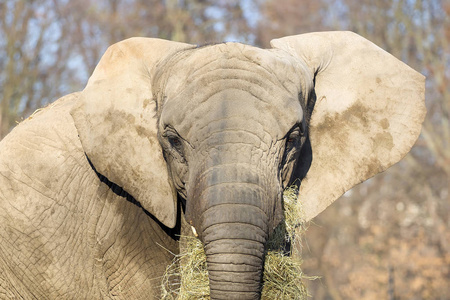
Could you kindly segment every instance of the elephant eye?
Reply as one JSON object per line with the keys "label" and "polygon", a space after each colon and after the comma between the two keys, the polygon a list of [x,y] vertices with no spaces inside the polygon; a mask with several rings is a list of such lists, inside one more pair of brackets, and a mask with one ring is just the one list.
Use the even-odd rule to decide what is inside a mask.
{"label": "elephant eye", "polygon": [[169,126],[166,126],[165,130],[162,136],[166,139],[166,144],[171,150],[175,150],[177,152],[181,155],[183,155],[184,141],[179,135],[175,129]]}
{"label": "elephant eye", "polygon": [[299,139],[299,136],[297,135],[292,135],[288,137],[286,141],[286,150],[290,150],[295,147],[298,143]]}
{"label": "elephant eye", "polygon": [[287,136],[286,141],[286,150],[290,150],[298,145],[300,141],[300,139],[302,135],[301,129],[298,127],[297,127]]}
{"label": "elephant eye", "polygon": [[179,138],[174,136],[170,136],[169,135],[168,140],[170,144],[173,148],[180,149],[181,147],[181,142]]}
{"label": "elephant eye", "polygon": [[306,126],[304,122],[302,122],[294,126],[288,134],[286,140],[286,148],[289,150],[295,147],[300,144],[301,140],[301,138],[305,136]]}
{"label": "elephant eye", "polygon": [[296,138],[294,137],[290,137],[287,139],[287,143],[290,144],[291,144],[296,142]]}

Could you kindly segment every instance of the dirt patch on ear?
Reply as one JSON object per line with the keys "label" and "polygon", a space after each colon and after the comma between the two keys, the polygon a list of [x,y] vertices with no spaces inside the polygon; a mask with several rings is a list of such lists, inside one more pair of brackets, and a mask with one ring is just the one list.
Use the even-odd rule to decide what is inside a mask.
{"label": "dirt patch on ear", "polygon": [[353,105],[343,113],[341,119],[344,120],[351,118],[354,118],[360,121],[358,122],[364,127],[368,127],[370,123],[369,113],[369,109],[365,106],[360,103],[361,102],[357,102]]}
{"label": "dirt patch on ear", "polygon": [[[352,148],[348,143],[357,143],[369,138],[373,141],[373,151],[378,152],[379,149],[383,149],[383,151],[389,151],[394,147],[392,135],[387,130],[390,126],[389,120],[385,118],[377,122],[376,118],[377,112],[359,102],[357,102],[341,113],[335,112],[328,114],[322,117],[322,122],[314,126],[315,133],[315,137],[322,140],[326,138],[328,147],[336,147],[338,151],[334,150],[333,153],[348,153],[345,155],[352,155],[347,151]],[[371,133],[375,135],[372,137],[368,137]],[[359,139],[357,135],[361,136]]]}
{"label": "dirt patch on ear", "polygon": [[[382,163],[390,159],[384,159],[390,156],[393,149],[395,148],[394,139],[390,131],[391,124],[388,118],[382,117],[382,113],[376,105],[364,104],[358,101],[346,109],[339,111],[338,106],[335,111],[326,113],[318,114],[316,122],[314,119],[314,113],[311,127],[311,131],[314,131],[311,136],[311,146],[313,155],[320,163],[320,171],[335,175],[327,180],[344,180],[347,175],[347,178],[355,176],[358,182],[365,180],[384,170],[387,167]],[[328,101],[324,97],[321,101]]]}
{"label": "dirt patch on ear", "polygon": [[372,158],[374,159],[365,159],[362,164],[365,168],[361,168],[357,174],[358,178],[365,178],[361,179],[361,183],[365,179],[370,178],[383,171],[382,167],[380,166],[380,162],[378,159]]}
{"label": "dirt patch on ear", "polygon": [[390,151],[394,146],[393,139],[392,135],[388,132],[381,132],[383,133],[379,133],[373,138],[375,149],[376,152],[377,148],[383,148]]}
{"label": "dirt patch on ear", "polygon": [[380,121],[380,125],[381,125],[383,129],[388,129],[390,127],[390,123],[387,118],[385,118]]}
{"label": "dirt patch on ear", "polygon": [[324,131],[323,133],[327,133],[325,131],[331,129],[337,130],[341,130],[342,127],[344,127],[350,123],[358,124],[361,126],[366,128],[370,125],[369,110],[367,107],[358,102],[357,102],[351,106],[347,109],[341,113],[336,112],[326,115],[323,121],[315,126],[316,130],[320,131]]}

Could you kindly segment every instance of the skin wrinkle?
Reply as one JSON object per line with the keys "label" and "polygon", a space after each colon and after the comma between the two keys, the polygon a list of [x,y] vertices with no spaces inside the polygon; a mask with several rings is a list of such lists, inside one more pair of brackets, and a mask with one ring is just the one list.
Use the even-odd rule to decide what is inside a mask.
{"label": "skin wrinkle", "polygon": [[[130,253],[135,252],[137,252],[132,256],[124,255],[126,256],[124,257],[129,259],[122,260],[122,263],[119,268],[120,270],[120,267],[123,267],[130,264],[130,262],[134,260],[134,258],[143,254],[142,252],[137,251],[139,240],[136,235],[136,240],[131,244],[135,247],[133,247],[130,249]],[[125,278],[125,275],[129,275],[128,274],[124,272],[123,278]],[[127,261],[125,264],[125,260],[127,260]],[[121,279],[120,281],[122,281]],[[137,270],[136,271],[137,273]]]}
{"label": "skin wrinkle", "polygon": [[[213,278],[210,274],[211,290],[225,292],[227,296],[218,299],[230,299],[230,294],[240,294],[242,293],[247,296],[250,290],[245,289],[249,287],[248,285],[259,285],[259,280],[255,280],[250,278],[248,278],[247,272],[237,271],[219,271],[217,275],[215,273]],[[240,274],[243,275],[243,274],[247,275],[243,279],[247,281],[247,285],[246,287],[241,286],[242,289],[236,289],[233,285],[233,288],[229,290],[222,289],[225,288],[230,287],[234,284],[242,283],[242,279],[241,276],[236,276]],[[223,275],[229,273],[233,274],[232,276],[228,276],[227,279],[223,278]],[[213,290],[213,283],[217,283],[224,282],[228,284],[221,285],[215,284]],[[262,270],[258,269],[257,270],[258,273],[262,273]],[[252,265],[248,266],[256,267]]]}
{"label": "skin wrinkle", "polygon": [[[18,272],[22,274],[18,276],[16,272],[13,273],[11,272],[8,274],[16,277],[19,281],[20,282],[26,281],[27,278],[28,280],[28,282],[32,282],[31,277],[27,276],[23,270],[21,270]],[[41,274],[33,272],[35,274],[29,274],[32,276],[42,276]],[[28,269],[36,269],[34,268],[30,268],[30,265],[26,264],[25,263],[25,268]],[[11,269],[8,264],[4,264],[7,268],[11,270]],[[9,228],[16,231],[18,231],[17,229],[12,227]],[[23,261],[21,260],[20,264],[23,264]],[[18,242],[14,241],[15,242],[11,244],[15,244]],[[6,251],[2,251],[2,253],[6,253]],[[27,234],[22,232],[21,232],[19,231],[22,234]],[[17,255],[21,255],[18,253],[14,254]],[[6,241],[8,241],[8,239],[3,239]],[[35,289],[38,290],[38,289],[39,288]]]}
{"label": "skin wrinkle", "polygon": [[[248,146],[252,146],[252,144],[250,143],[244,142],[240,142],[226,141],[224,142],[218,143],[214,143],[214,146],[210,147],[208,147],[210,151],[211,150],[216,150],[221,147],[223,146],[232,145],[239,145]],[[201,149],[204,146],[202,145],[207,143],[207,141],[203,141],[200,145]],[[206,145],[204,147],[207,148]]]}
{"label": "skin wrinkle", "polygon": [[[215,246],[210,244],[214,244],[216,242],[220,241],[225,243],[228,241],[244,241],[249,243],[250,244],[256,244],[259,246],[264,246],[264,242],[257,241],[252,239],[244,238],[232,238],[226,237],[228,238],[218,238],[213,240],[209,240],[206,244],[205,242],[205,251],[206,249],[210,249]],[[219,253],[236,254],[235,252],[222,252],[222,251]],[[252,250],[256,249],[257,250],[256,248],[251,248],[246,250]],[[208,254],[211,255],[215,255],[213,254]],[[238,254],[241,253],[240,251]],[[260,253],[263,254],[263,252]]]}
{"label": "skin wrinkle", "polygon": [[[213,264],[238,265],[246,265],[251,266],[262,269],[262,264],[261,266],[260,262],[262,259],[262,257],[260,257],[255,254],[244,253],[238,252],[239,253],[233,252],[229,253],[225,252],[217,252],[219,253],[208,254],[207,258],[207,262],[209,262]],[[230,257],[234,257],[238,258],[243,257],[247,257],[250,259],[246,262],[241,262],[237,263],[233,262],[224,262],[220,260],[221,257],[223,261],[223,255],[219,255],[222,254],[222,253],[229,256]],[[258,244],[258,248],[262,248],[264,244]],[[255,262],[256,264],[254,265],[247,262]],[[213,259],[217,257],[220,259],[213,260]],[[225,269],[224,272],[226,272]],[[223,271],[218,271],[221,272]]]}
{"label": "skin wrinkle", "polygon": [[[205,123],[205,125],[201,127],[197,128],[197,131],[202,131],[206,128],[208,127],[212,127],[211,123],[212,124],[217,123],[224,121],[228,121],[232,122],[233,119],[243,120],[241,116],[228,116],[226,117],[218,118],[209,122]],[[250,118],[250,119],[247,118],[247,120],[250,120],[253,122],[258,122],[258,119],[254,119]],[[261,129],[263,129],[263,127],[262,123],[259,123],[260,126],[261,124]],[[268,132],[264,132],[268,135],[270,134]]]}
{"label": "skin wrinkle", "polygon": [[[243,224],[252,225],[252,224],[252,223],[234,220],[231,222],[224,221],[220,223],[209,222],[211,223],[205,226],[204,222],[202,223],[201,232],[203,232],[213,225],[218,224]],[[268,224],[267,220],[258,220],[262,222],[259,224],[253,224],[254,225],[264,231],[268,230]],[[258,207],[248,205],[248,207],[253,207],[257,208]],[[201,214],[203,215],[199,218],[201,219],[206,214]],[[225,205],[226,204],[222,205],[225,206]],[[260,210],[259,207],[258,210]],[[227,204],[230,205],[232,204]]]}
{"label": "skin wrinkle", "polygon": [[[222,169],[223,167],[232,166],[238,167],[238,170],[240,166],[250,166],[254,165],[248,162],[233,162],[231,163],[223,163],[219,165],[216,165],[209,167],[202,172],[202,173],[198,175],[197,180],[199,183],[203,181],[209,174],[208,173],[212,172],[216,169]],[[253,170],[256,171],[257,171],[257,169]],[[263,188],[261,187],[260,187],[261,189]]]}
{"label": "skin wrinkle", "polygon": [[201,181],[202,180],[198,180],[196,183],[196,189],[200,188],[199,185]]}
{"label": "skin wrinkle", "polygon": [[165,79],[167,79],[171,76],[169,76],[176,67],[177,63],[181,61],[186,61],[187,58],[191,55],[192,51],[196,49],[196,47],[191,47],[193,48],[181,49],[179,50],[169,56],[165,58],[161,61],[159,61],[155,64],[154,65],[153,69],[155,74],[155,78],[162,79],[160,78],[165,76]]}
{"label": "skin wrinkle", "polygon": [[[234,270],[227,270],[224,268],[213,268],[214,265],[218,266],[219,264],[238,267],[243,266],[248,266],[253,267],[258,270],[261,268],[261,262],[264,255],[264,243],[252,243],[254,244],[252,248],[246,249],[250,252],[233,252],[233,249],[226,251],[220,250],[221,245],[211,245],[216,243],[214,243],[210,243],[205,246],[205,251],[208,253],[207,262],[210,266],[209,271],[223,272],[232,271]],[[231,262],[227,262],[223,261],[223,257],[227,257],[226,256],[239,258],[242,261],[238,263]],[[258,259],[257,265],[253,265],[246,262],[252,259]],[[250,241],[246,241],[242,240],[250,247]],[[236,248],[243,245],[235,245]],[[251,270],[251,272],[255,272],[257,270]],[[220,248],[218,250],[214,248]],[[222,260],[219,259],[222,258]]]}
{"label": "skin wrinkle", "polygon": [[[212,263],[210,262],[207,264],[211,266],[211,270],[214,271],[218,272],[218,271],[226,273],[226,272],[231,273],[241,274],[244,273],[244,274],[246,273],[248,274],[253,273],[256,271],[254,270],[238,270],[240,271],[226,270],[220,271],[220,269],[214,269],[215,264],[216,265],[221,265],[217,263]],[[257,267],[250,265],[248,265],[246,266],[253,267],[259,271],[259,269],[257,269]],[[231,263],[228,265],[237,266],[239,266],[236,264],[231,264]]]}
{"label": "skin wrinkle", "polygon": [[232,221],[234,222],[227,222],[217,223],[211,224],[203,228],[203,232],[210,230],[211,227],[224,225],[225,226],[228,224],[237,225],[235,224],[240,224],[246,226],[252,226],[261,231],[265,232],[264,229],[259,226],[255,224],[250,223],[240,222]]}
{"label": "skin wrinkle", "polygon": [[[11,176],[7,176],[1,173],[0,174],[1,175],[5,178],[8,178],[19,182],[23,184],[28,187],[32,188],[34,187],[27,185],[29,184],[24,181],[18,178],[20,177],[18,173],[14,172],[14,170],[8,165],[4,165],[2,166],[8,168],[9,173],[13,175]],[[26,178],[31,182],[32,180],[32,178],[25,173],[18,164],[15,167],[19,168],[20,174],[27,177]],[[39,192],[44,196],[46,196],[43,192]],[[42,187],[47,188],[45,185]],[[49,192],[51,192],[50,190]]]}
{"label": "skin wrinkle", "polygon": [[[204,141],[199,149],[200,154],[204,156],[209,155],[213,151],[221,151],[218,149],[225,147],[229,144],[231,145],[231,143],[216,143],[211,147],[207,147],[207,143],[208,142]],[[267,146],[263,149],[252,147],[252,151],[253,151],[257,150],[262,152],[263,153],[269,153],[270,151],[270,145],[267,144],[261,141],[260,145],[264,145]],[[241,143],[236,143],[233,145],[241,145],[249,147],[253,146],[251,144]],[[263,155],[265,154],[260,154]]]}
{"label": "skin wrinkle", "polygon": [[[132,268],[131,274],[130,272],[126,273],[124,273],[123,277],[117,284],[117,285],[121,284],[121,286],[125,287],[130,286],[134,286],[128,283],[135,277],[135,276],[138,272],[140,268],[140,266],[136,266],[133,270]],[[140,252],[136,253],[136,255],[131,258],[134,258],[129,260],[132,261],[133,261],[133,259],[139,255],[141,255],[146,252],[145,251],[144,249],[144,252]],[[128,276],[125,276],[126,275]]]}
{"label": "skin wrinkle", "polygon": [[[276,85],[277,85],[277,83],[282,85],[289,94],[290,90],[284,85],[284,81],[280,80],[278,74],[272,69],[268,69],[266,66],[255,60],[250,56],[246,54],[243,50],[245,49],[243,48],[237,48],[246,59],[259,67],[271,75],[270,78],[273,76],[276,80],[278,82],[271,82]],[[295,74],[295,72],[292,72],[292,74]],[[289,80],[289,75],[288,78]]]}
{"label": "skin wrinkle", "polygon": [[[258,86],[267,91],[268,86],[278,87],[278,78],[274,78],[277,80],[273,80],[272,76],[264,76],[267,74],[262,74],[253,68],[242,68],[242,64],[240,67],[230,66],[223,66],[209,70],[201,75],[197,77],[193,77],[193,74],[188,77],[187,86],[194,85],[200,81],[205,84],[205,86],[213,82],[217,77],[225,79],[239,79],[244,80],[253,84],[259,84],[263,81],[269,80],[271,85],[267,84],[266,86]],[[285,88],[285,92],[291,92]],[[240,73],[236,74],[237,70]],[[231,61],[227,61],[228,64]],[[216,75],[215,73],[220,73]],[[244,78],[241,77],[244,76]]]}
{"label": "skin wrinkle", "polygon": [[[262,269],[261,263],[264,252],[264,246],[261,242],[255,246],[257,247],[250,249],[255,251],[255,254],[246,253],[240,252],[233,252],[221,251],[214,253],[210,253],[211,250],[208,249],[208,255],[207,260],[208,266],[210,263],[212,267],[210,270],[220,273],[225,272],[237,272],[233,270],[225,270],[222,268],[213,268],[214,265],[218,266],[222,265],[229,266],[238,266],[236,267],[245,266],[253,267],[258,271]],[[225,262],[220,260],[216,260],[216,257],[222,258],[227,255],[232,257],[235,256],[238,258],[242,259],[242,262],[237,263],[233,262]],[[258,260],[253,264],[247,261]],[[256,270],[252,270],[247,273],[252,273]],[[206,245],[205,249],[210,245]],[[238,271],[241,272],[241,270]]]}
{"label": "skin wrinkle", "polygon": [[[60,150],[62,150],[66,149],[66,146],[55,142],[59,142],[67,140],[63,138],[59,135],[58,136],[59,139],[56,141],[53,139],[49,137],[43,135],[35,129],[25,129],[23,133],[27,134],[34,137],[32,138],[41,139],[33,144],[35,145],[35,146],[43,144],[44,146],[49,147]],[[20,140],[18,145],[23,145],[24,141],[26,143],[32,143],[32,140]],[[28,149],[35,151],[35,150],[40,151],[44,151],[40,148],[32,147]],[[53,134],[54,133],[58,132],[55,130],[53,130]],[[50,144],[45,143],[44,141],[50,142]]]}
{"label": "skin wrinkle", "polygon": [[[73,167],[74,173],[80,175],[80,182],[82,182],[85,180],[87,180],[88,175],[89,175],[87,170],[84,169],[81,165],[82,164],[77,164],[77,165]],[[58,197],[60,197],[60,199],[64,199],[68,197],[69,197],[71,191],[72,191],[68,186],[68,190],[66,194],[62,195],[61,194],[63,189],[58,193]],[[75,190],[73,193],[75,194],[79,194],[80,192],[79,190]],[[68,176],[68,179],[67,182],[69,186],[71,182],[69,180],[70,176]],[[78,207],[78,203],[76,202],[77,203],[72,203],[77,207]],[[78,211],[78,210],[74,212],[81,213],[82,211],[83,210]],[[58,203],[59,205],[63,205],[58,202],[55,203]]]}
{"label": "skin wrinkle", "polygon": [[[63,187],[56,196],[60,199],[64,199],[69,196],[70,191],[71,192],[70,188],[71,182],[71,176],[67,176],[66,180],[63,181],[62,186]],[[81,178],[83,175],[83,168],[79,165],[73,166],[74,174],[80,174]],[[54,202],[57,203],[59,205],[64,205],[63,203],[59,202]],[[60,194],[67,189],[67,192],[62,195]],[[72,211],[75,212],[76,212],[76,210]],[[69,159],[71,158],[66,158]]]}
{"label": "skin wrinkle", "polygon": [[[264,65],[259,62],[254,61],[251,57],[247,56],[242,50],[241,52],[247,59],[252,60],[254,64],[258,65],[259,67],[263,69],[277,79],[277,83],[282,85],[287,92],[290,93],[291,91],[292,90],[285,86],[285,81],[279,79],[279,73],[281,72],[276,73],[273,69],[269,69]],[[297,74],[298,69],[294,69],[292,64],[287,64],[290,68],[291,66],[290,74]],[[285,78],[286,78],[292,83],[294,83],[291,78],[298,78],[303,76],[281,76]]]}
{"label": "skin wrinkle", "polygon": [[[207,243],[223,239],[225,238],[213,231],[216,230],[220,230],[221,224],[216,224],[209,227],[207,231],[206,229],[204,233],[205,234],[205,238],[204,243],[207,244]],[[251,238],[245,238],[238,234],[236,238],[231,235],[224,237],[227,239],[240,239],[251,240],[256,241],[261,243],[265,243],[266,241],[265,237],[266,235],[262,230],[262,229],[258,227],[256,228],[259,228],[260,232],[255,234],[256,235],[251,235]],[[239,224],[241,230],[243,226],[249,226],[249,224],[245,225],[246,224]],[[254,228],[248,228],[250,229],[248,230],[252,229]],[[215,227],[219,227],[220,228],[215,228]],[[229,225],[228,223],[228,227],[230,227]],[[254,226],[256,225],[251,225]]]}
{"label": "skin wrinkle", "polygon": [[[218,288],[216,290],[215,286],[213,290],[224,294],[218,294],[218,299],[222,299],[220,300],[226,299],[243,299],[248,298],[249,292],[250,291],[240,288],[242,289],[237,289],[233,288],[232,290],[226,290]],[[229,287],[231,285],[234,283],[238,283],[239,282],[229,281],[231,280],[227,280],[225,281]],[[211,280],[210,278],[210,281],[217,282],[223,281],[222,279],[217,279]],[[247,283],[253,285],[258,284],[254,281],[250,282],[252,283]],[[256,294],[253,290],[249,293]],[[228,276],[232,278],[237,276]],[[239,298],[234,297],[239,296]]]}
{"label": "skin wrinkle", "polygon": [[152,80],[152,85],[154,88],[155,92],[153,95],[156,105],[156,109],[158,117],[158,123],[161,116],[161,112],[167,99],[165,95],[164,90],[171,76],[169,75],[177,73],[173,71],[176,67],[177,63],[181,61],[185,61],[188,56],[189,58],[191,51],[189,51],[196,48],[191,49],[186,49],[178,51],[173,54],[162,61],[157,63],[153,68],[154,72],[154,77]]}
{"label": "skin wrinkle", "polygon": [[[261,82],[253,82],[245,78],[235,78],[222,76],[218,76],[218,78],[206,83],[200,82],[195,85],[204,87],[209,92],[205,95],[201,94],[201,90],[197,88],[195,90],[196,93],[202,96],[202,100],[197,104],[201,104],[208,101],[209,99],[217,94],[222,93],[228,89],[231,90],[236,90],[245,92],[251,95],[258,100],[263,103],[269,104],[270,102],[266,101],[267,98],[272,98],[274,94],[278,94],[278,91],[268,90],[262,87],[266,86]],[[244,87],[237,88],[235,82],[240,83],[251,83],[250,87],[244,84],[240,84]],[[260,97],[261,91],[265,93]],[[213,88],[216,86],[221,88]]]}
{"label": "skin wrinkle", "polygon": [[[247,295],[248,291],[246,290],[232,289],[234,290],[226,290],[215,288],[214,290],[221,292],[227,293],[228,295],[233,294],[238,294],[242,293],[246,295]],[[219,280],[221,281],[215,280],[213,280],[209,279],[212,281],[221,282],[219,281],[231,283],[237,283],[233,281]],[[238,272],[232,272],[235,273],[240,273]]]}
{"label": "skin wrinkle", "polygon": [[[20,282],[21,280],[18,275],[14,272],[13,273],[11,268],[10,268],[9,264],[4,261],[2,256],[0,254],[0,261],[2,261],[5,268],[9,269],[10,272],[7,273],[8,276],[9,274],[9,278],[13,277],[15,278],[11,280],[11,279],[6,282]],[[3,240],[10,243],[10,241],[6,238]],[[0,249],[1,249],[4,244],[0,244]],[[6,253],[6,252],[2,250],[0,253]],[[1,274],[1,275],[5,275],[6,274]],[[6,278],[2,278],[5,279],[6,281]],[[19,291],[17,290],[16,290],[17,292]]]}
{"label": "skin wrinkle", "polygon": [[[211,266],[209,270],[213,273],[216,273],[215,276],[220,277],[227,273],[234,273],[236,274],[235,278],[225,282],[242,283],[241,279],[250,280],[256,284],[259,283],[259,280],[255,280],[250,278],[255,272],[262,273],[262,269],[260,265],[263,263],[262,259],[259,259],[259,261],[254,263],[239,263],[217,262],[213,262],[209,260],[206,261],[209,267]],[[247,255],[246,257],[248,260],[257,256],[253,256]],[[230,253],[223,253],[224,256],[230,255]],[[237,254],[242,257],[245,257],[245,254],[241,254]],[[220,265],[222,265],[222,270],[220,266]],[[210,278],[212,274],[211,273]]]}
{"label": "skin wrinkle", "polygon": [[[233,163],[221,162],[220,165],[217,165],[217,168],[221,168],[226,167],[230,164],[234,164]],[[201,171],[202,173],[208,171],[206,170],[212,167],[213,166],[209,166],[205,168]],[[212,149],[209,149],[208,153],[210,153],[209,155],[211,156],[214,155],[209,152],[211,152],[217,149],[213,148],[210,148]],[[200,182],[202,181],[198,180],[196,187],[200,187],[197,185],[202,183]],[[252,170],[255,172],[256,172],[261,169],[259,168]],[[201,176],[201,172],[200,174],[196,175],[197,176]],[[240,163],[236,161],[235,161],[234,163]],[[219,152],[222,150],[216,150]],[[244,163],[246,162],[241,162]],[[261,177],[260,178],[261,180]]]}
{"label": "skin wrinkle", "polygon": [[[220,182],[213,184],[208,184],[208,186],[204,187],[200,194],[197,195],[198,199],[201,199],[204,193],[208,190],[212,188],[217,187],[221,185],[239,185],[241,184],[245,186],[249,186],[250,185],[254,187],[258,187],[259,189],[263,190],[260,186],[260,184],[258,183],[244,182],[236,182],[232,181],[230,182]],[[199,216],[201,217],[206,211],[206,210]],[[214,207],[214,206],[210,207],[207,209]],[[228,203],[223,203],[226,204],[230,204]]]}
{"label": "skin wrinkle", "polygon": [[[18,212],[29,220],[30,220],[28,216],[18,208],[13,203],[9,202],[10,206],[16,210]],[[30,186],[28,186],[28,187],[33,189],[41,195],[51,200],[53,199],[47,196],[46,195]],[[20,182],[22,181],[17,180]]]}
{"label": "skin wrinkle", "polygon": [[[213,83],[221,87],[221,89],[208,88],[207,90],[212,92],[208,92],[206,95],[202,95],[200,91],[196,91],[199,95],[203,96],[204,99],[199,102],[195,104],[194,109],[196,106],[199,110],[201,105],[205,105],[211,98],[224,92],[228,90],[229,91],[235,90],[238,91],[243,91],[251,95],[254,99],[258,99],[260,102],[268,104],[270,103],[260,99],[264,98],[271,97],[272,93],[268,93],[263,97],[259,96],[258,93],[259,87],[253,87],[246,89],[236,88],[234,83],[229,80],[231,79],[226,79],[220,78]],[[240,101],[243,99],[227,99],[230,101],[232,100],[236,101]],[[226,83],[220,83],[220,81],[224,81]],[[240,81],[241,79],[237,80],[235,81]],[[255,91],[251,90],[255,89]],[[227,86],[230,85],[230,87]]]}
{"label": "skin wrinkle", "polygon": [[78,144],[67,136],[63,134],[62,134],[57,130],[54,128],[53,127],[54,134],[55,134],[62,145],[62,150],[66,150],[65,154],[66,153],[69,153],[69,156],[71,156],[73,151],[73,149],[77,149],[78,148]]}
{"label": "skin wrinkle", "polygon": [[[44,183],[39,181],[40,180],[34,180],[33,183],[39,183],[41,184],[41,188],[44,187],[47,189],[47,192],[51,192],[51,189],[47,187],[46,187]],[[43,194],[43,195],[47,197],[56,198],[54,195],[48,196],[47,196]],[[67,176],[66,179],[67,181],[70,180],[70,176]],[[31,181],[31,177],[28,176],[28,177]],[[65,189],[62,189],[58,192],[60,192]],[[67,156],[66,159],[69,159]],[[25,173],[22,174],[26,175]],[[65,159],[64,163],[66,161]],[[78,165],[81,166],[81,164]],[[64,186],[64,185],[65,184],[61,185]],[[63,204],[58,204],[61,205]],[[59,147],[58,149],[60,149]]]}
{"label": "skin wrinkle", "polygon": [[[270,80],[270,84],[277,85],[278,81],[279,80],[266,75],[275,75],[265,69],[261,69],[255,68],[254,64],[245,60],[241,60],[234,57],[230,59],[217,58],[212,61],[212,63],[215,63],[220,66],[211,68],[203,72],[197,76],[196,75],[203,67],[199,69],[195,69],[190,72],[190,78],[186,82],[188,86],[201,78],[207,77],[211,77],[211,73],[220,72],[222,75],[224,71],[232,71],[226,73],[235,73],[235,71],[246,73],[250,73],[250,75],[255,75],[266,80]],[[238,75],[234,74],[229,74],[235,78],[238,78]]]}
{"label": "skin wrinkle", "polygon": [[266,212],[260,207],[253,204],[239,203],[218,203],[213,205],[212,205],[205,209],[203,213],[200,216],[201,219],[210,209],[216,208],[220,206],[228,206],[232,205],[236,207],[243,206],[255,207],[265,215],[268,220],[269,218]]}
{"label": "skin wrinkle", "polygon": [[[192,75],[191,79],[192,78],[197,75],[195,74],[201,71],[205,68],[218,61],[217,60],[217,59],[211,56],[212,58],[211,60],[205,63],[199,67],[194,69],[191,74]],[[187,83],[191,82],[193,82],[188,79]]]}
{"label": "skin wrinkle", "polygon": [[[214,127],[210,124],[219,123],[225,121],[233,122],[234,118],[238,120],[243,118],[239,116],[232,116],[230,117],[226,117],[217,119],[210,122],[206,123],[206,125],[199,128],[196,132],[201,132],[209,127]],[[260,126],[258,133],[261,129],[264,133],[264,137],[260,137],[258,136],[260,138],[260,142],[265,145],[270,149],[270,145],[265,142],[266,138],[265,137],[270,137],[266,140],[271,140],[271,134],[267,131],[265,129],[262,123],[258,120],[257,120],[250,118],[249,120],[257,122]],[[255,133],[254,135],[257,136]]]}
{"label": "skin wrinkle", "polygon": [[[108,209],[106,211],[106,215],[105,217],[103,213],[100,215],[103,216],[99,218],[99,222],[97,224],[98,227],[96,228],[108,228],[106,232],[103,233],[103,236],[98,237],[101,239],[104,239],[108,234],[111,227],[109,226],[105,226],[105,223],[108,219],[108,217],[111,211],[112,210]],[[104,205],[103,208],[104,209],[108,206],[106,205]],[[104,198],[108,199],[106,195]],[[108,193],[108,189],[107,192],[105,193]]]}
{"label": "skin wrinkle", "polygon": [[[169,150],[171,151],[167,151],[166,153],[171,156],[172,159],[177,161],[180,165],[188,166],[187,161],[175,150]],[[177,173],[179,173],[178,171]]]}

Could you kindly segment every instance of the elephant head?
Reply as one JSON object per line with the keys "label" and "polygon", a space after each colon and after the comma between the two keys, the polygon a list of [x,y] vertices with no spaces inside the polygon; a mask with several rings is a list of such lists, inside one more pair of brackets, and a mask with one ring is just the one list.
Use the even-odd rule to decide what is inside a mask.
{"label": "elephant head", "polygon": [[[362,37],[350,32],[325,32],[286,37],[272,41],[273,49],[261,49],[237,43],[226,43],[200,47],[156,39],[133,38],[111,46],[104,55],[72,111],[72,115],[87,157],[96,171],[128,192],[151,214],[167,227],[174,227],[179,213],[194,227],[205,247],[212,299],[259,299],[266,241],[273,228],[283,219],[282,191],[296,179],[300,183],[299,202],[304,212],[303,221],[310,220],[351,187],[384,170],[401,159],[410,149],[418,136],[425,113],[424,102],[424,77]],[[177,211],[177,194],[182,204],[182,212]]]}

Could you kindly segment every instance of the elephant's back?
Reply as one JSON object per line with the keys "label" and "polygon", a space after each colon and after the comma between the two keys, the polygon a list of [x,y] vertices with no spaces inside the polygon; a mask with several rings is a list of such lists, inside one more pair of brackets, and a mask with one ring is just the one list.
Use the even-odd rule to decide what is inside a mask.
{"label": "elephant's back", "polygon": [[[47,147],[57,146],[62,143],[61,139],[73,139],[77,136],[73,121],[70,115],[70,111],[73,105],[77,100],[80,93],[72,93],[57,100],[45,107],[37,110],[29,117],[20,123],[6,136],[0,142],[0,162],[8,162],[24,160],[32,160],[33,157],[30,157],[30,152],[41,151],[45,151]],[[29,155],[24,158],[23,155]]]}
{"label": "elephant's back", "polygon": [[25,205],[25,201],[19,201],[19,199],[27,199],[38,194],[45,197],[55,199],[55,193],[62,188],[63,174],[73,167],[72,164],[84,164],[85,159],[70,112],[71,107],[78,97],[78,92],[63,97],[42,109],[38,110],[25,120],[16,126],[0,143],[0,198],[16,199],[15,203]]}

